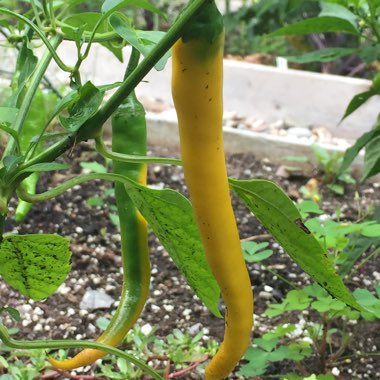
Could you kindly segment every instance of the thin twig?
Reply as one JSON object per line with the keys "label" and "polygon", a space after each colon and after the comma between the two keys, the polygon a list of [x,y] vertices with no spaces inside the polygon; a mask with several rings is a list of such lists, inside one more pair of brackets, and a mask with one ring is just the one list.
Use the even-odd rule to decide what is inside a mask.
{"label": "thin twig", "polygon": [[[75,380],[106,380],[106,378],[98,376],[92,375],[74,375],[67,371],[58,369],[53,369],[56,371],[51,374],[49,374],[43,375],[39,378],[44,380],[49,379],[55,378],[56,376],[61,375],[68,379]],[[54,377],[51,376],[55,375],[54,376]]]}
{"label": "thin twig", "polygon": [[205,357],[198,361],[194,363],[190,366],[182,369],[169,375],[169,379],[179,378],[180,377],[188,373],[189,373],[199,366],[199,365],[203,363],[209,359],[208,356],[205,356]]}
{"label": "thin twig", "polygon": [[247,238],[241,239],[241,242],[247,242],[251,241],[264,240],[269,239],[273,236],[269,234],[260,234],[262,235],[257,235],[251,236]]}

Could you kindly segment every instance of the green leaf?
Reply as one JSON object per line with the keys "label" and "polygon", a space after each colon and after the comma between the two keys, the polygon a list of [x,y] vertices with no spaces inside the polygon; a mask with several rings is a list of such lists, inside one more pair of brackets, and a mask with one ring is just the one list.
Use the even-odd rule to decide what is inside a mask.
{"label": "green leaf", "polygon": [[333,192],[339,195],[343,195],[344,193],[344,186],[339,184],[330,184],[326,186]]}
{"label": "green leaf", "polygon": [[17,309],[10,307],[5,307],[3,310],[9,314],[13,320],[18,321],[22,320],[19,312]]}
{"label": "green leaf", "polygon": [[321,2],[321,7],[322,9],[318,17],[323,17],[328,16],[337,17],[351,23],[354,28],[357,29],[357,19],[359,18],[348,9],[344,6],[340,4],[329,2]]}
{"label": "green leaf", "polygon": [[311,301],[308,295],[302,290],[292,290],[290,291],[289,291],[286,297],[285,302],[287,303],[286,310],[304,310],[309,307]]}
{"label": "green leaf", "polygon": [[380,224],[371,224],[369,225],[364,225],[362,229],[361,230],[361,234],[366,237],[372,237],[377,238],[375,237],[380,237]]}
{"label": "green leaf", "polygon": [[290,62],[302,64],[314,62],[330,62],[346,56],[351,55],[358,52],[358,49],[350,48],[325,48],[306,53],[296,56],[286,56],[285,58]]}
{"label": "green leaf", "polygon": [[161,15],[162,17],[166,18],[165,14],[160,10],[148,1],[146,0],[105,0],[103,4],[101,9],[103,13],[112,13],[125,6],[130,5],[145,9],[157,14]]}
{"label": "green leaf", "polygon": [[243,252],[244,258],[247,262],[259,262],[264,260],[270,257],[273,253],[274,252],[270,249],[262,250],[270,245],[269,244],[268,242],[257,243],[255,242],[242,242],[241,244]]}
{"label": "green leaf", "polygon": [[358,51],[358,56],[368,65],[377,60],[380,58],[380,44],[375,44],[377,45],[372,45],[359,48]]}
{"label": "green leaf", "polygon": [[285,325],[281,325],[277,326],[275,330],[272,332],[266,333],[263,337],[264,339],[268,339],[279,338],[284,336],[296,330],[296,326],[293,324],[289,324]]}
{"label": "green leaf", "polygon": [[[93,31],[95,27],[102,17],[102,13],[90,12],[85,12],[81,13],[78,13],[70,16],[65,19],[65,23],[75,29],[80,28],[84,31],[91,32]],[[108,32],[104,24],[98,27],[97,32],[101,33]]]}
{"label": "green leaf", "polygon": [[358,302],[363,306],[371,313],[377,317],[375,318],[380,318],[380,299],[376,297],[370,292],[366,289],[356,289],[353,293]]}
{"label": "green leaf", "polygon": [[270,181],[262,180],[240,181],[231,179],[230,182],[232,188],[265,227],[286,251],[293,260],[307,273],[317,282],[321,284],[328,292],[338,299],[355,308],[362,309],[351,294],[336,271],[327,254],[314,236],[306,227],[303,223],[299,211],[290,198],[284,193],[282,189]]}
{"label": "green leaf", "polygon": [[322,298],[320,298],[316,301],[313,302],[311,306],[316,310],[321,313],[329,312],[330,311],[339,311],[343,310],[346,306],[345,303],[342,302],[338,300],[334,299],[330,296],[326,296]]}
{"label": "green leaf", "polygon": [[296,204],[296,206],[301,214],[302,218],[303,218],[310,215],[308,214],[320,214],[318,215],[324,214],[324,212],[319,206],[317,203],[311,200],[305,200],[298,204]]}
{"label": "green leaf", "polygon": [[[130,20],[123,15],[118,13],[111,16],[109,21],[115,32],[132,46],[138,50],[144,57],[147,56],[156,44],[162,37],[166,33],[160,32],[155,32],[139,31],[133,28],[130,22]],[[157,63],[155,66],[156,70],[161,71],[165,66],[167,61],[171,54],[170,49]]]}
{"label": "green leaf", "polygon": [[349,167],[361,150],[373,139],[380,135],[380,125],[379,120],[372,130],[363,134],[355,143],[355,144],[346,151],[344,156],[343,161],[337,173],[338,176],[344,173]]}
{"label": "green leaf", "polygon": [[369,90],[364,92],[356,95],[354,96],[348,105],[342,118],[340,121],[340,123],[347,117],[350,115],[366,102],[368,100],[373,96],[376,95],[376,91],[372,89]]}
{"label": "green leaf", "polygon": [[184,275],[188,283],[194,291],[216,317],[221,317],[218,307],[220,289],[209,267],[201,241],[198,228],[194,218],[192,206],[188,200],[178,192],[168,189],[160,190],[150,189],[139,185],[131,181],[126,187],[129,195],[137,207],[172,258],[174,262]]}
{"label": "green leaf", "polygon": [[272,304],[266,309],[265,314],[266,315],[269,317],[274,317],[278,316],[282,314],[286,311],[286,303],[282,303],[280,304]]}
{"label": "green leaf", "polygon": [[[0,368],[9,368],[9,365],[6,359],[2,356],[0,356]],[[9,375],[8,380],[14,380],[11,378],[13,377]],[[2,376],[1,375],[0,380],[4,377]]]}
{"label": "green leaf", "polygon": [[310,159],[306,156],[299,155],[295,156],[289,155],[287,156],[283,156],[282,159],[289,161],[304,163],[308,162],[309,160]]}
{"label": "green leaf", "polygon": [[104,92],[99,89],[90,82],[88,82],[80,88],[77,98],[72,106],[69,110],[70,116],[66,118],[62,117],[59,118],[61,123],[64,128],[71,132],[78,130],[88,119],[94,115],[100,106],[102,102],[104,96]]}
{"label": "green leaf", "polygon": [[294,24],[286,26],[275,31],[269,34],[270,37],[293,35],[301,35],[313,33],[336,32],[344,32],[359,35],[359,33],[355,27],[348,21],[338,17],[324,16],[322,17],[311,18],[304,20],[300,21]]}
{"label": "green leaf", "polygon": [[15,121],[19,110],[17,108],[11,107],[0,107],[0,124],[8,124],[12,125]]}
{"label": "green leaf", "polygon": [[259,347],[263,349],[268,352],[270,352],[276,347],[279,342],[279,339],[276,337],[265,337],[265,336],[262,338],[258,338],[254,340],[254,344]]}
{"label": "green leaf", "polygon": [[58,235],[39,234],[37,235],[6,235],[0,245],[0,275],[13,287],[26,296],[36,300],[41,300],[49,296],[62,284],[70,270],[70,260],[71,254],[68,240]]}
{"label": "green leaf", "polygon": [[361,181],[363,181],[374,175],[378,174],[380,171],[380,136],[375,136],[377,137],[372,138],[370,142],[366,145],[364,163],[364,172]]}
{"label": "green leaf", "polygon": [[107,168],[103,165],[99,163],[95,162],[81,162],[80,165],[82,168],[92,171],[90,172],[101,173],[107,173]]}
{"label": "green leaf", "polygon": [[269,353],[260,349],[252,347],[249,347],[245,355],[244,354],[244,359],[248,361],[248,363],[242,366],[238,373],[240,375],[245,376],[248,378],[266,373],[267,364],[267,360]]}
{"label": "green leaf", "polygon": [[357,234],[350,235],[348,245],[344,249],[344,259],[340,259],[340,255],[338,258],[339,268],[339,272],[342,278],[346,276],[357,261],[362,255],[371,245],[378,246],[380,245],[380,238],[370,238]]}
{"label": "green leaf", "polygon": [[66,170],[70,168],[70,165],[57,163],[51,162],[53,163],[40,163],[32,165],[27,168],[22,170],[19,174],[23,173],[32,172],[46,172],[51,171]]}

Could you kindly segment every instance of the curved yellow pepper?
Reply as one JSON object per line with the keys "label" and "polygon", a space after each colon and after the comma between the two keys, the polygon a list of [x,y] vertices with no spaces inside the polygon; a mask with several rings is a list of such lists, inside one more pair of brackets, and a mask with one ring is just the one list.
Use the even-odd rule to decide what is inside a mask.
{"label": "curved yellow pepper", "polygon": [[177,41],[173,47],[172,88],[173,98],[178,117],[181,147],[181,153],[186,181],[195,212],[207,258],[213,273],[220,286],[226,309],[225,316],[225,333],[223,342],[219,350],[206,369],[206,380],[218,380],[226,378],[244,354],[249,344],[251,331],[253,324],[253,295],[249,277],[241,249],[238,231],[231,203],[224,153],[222,124],[223,118],[223,55],[224,33],[222,32],[212,41],[207,40],[209,36]]}

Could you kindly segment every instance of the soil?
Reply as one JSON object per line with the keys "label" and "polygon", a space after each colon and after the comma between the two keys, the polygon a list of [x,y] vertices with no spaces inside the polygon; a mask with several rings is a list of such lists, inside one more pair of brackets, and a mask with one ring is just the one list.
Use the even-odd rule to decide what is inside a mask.
{"label": "soil", "polygon": [[[20,330],[15,337],[25,339],[94,339],[100,334],[95,321],[100,317],[110,317],[111,310],[82,311],[79,305],[87,288],[102,289],[117,301],[120,293],[122,277],[120,270],[120,237],[116,228],[109,218],[110,210],[106,205],[94,207],[87,204],[88,197],[101,196],[112,186],[102,182],[93,182],[78,186],[54,200],[35,205],[26,220],[21,225],[15,225],[12,216],[7,220],[6,231],[22,234],[39,233],[53,233],[71,237],[72,259],[72,270],[62,287],[44,302],[34,302],[26,299],[2,281],[0,285],[0,303],[18,308],[23,316],[22,322],[14,324],[7,317],[4,322],[10,326],[17,326]],[[177,329],[194,333],[204,330],[204,342],[211,338],[219,341],[223,338],[224,322],[213,317],[195,296],[153,233],[149,235],[152,265],[151,295],[138,322],[139,326],[157,326],[156,336],[163,337]],[[269,318],[263,314],[269,304],[279,302],[292,288],[272,271],[300,286],[309,283],[309,278],[291,261],[278,244],[268,237],[266,231],[235,196],[233,202],[242,239],[261,241],[268,241],[275,254],[264,262],[267,270],[261,264],[247,264],[255,294],[255,313],[256,325],[253,338],[260,337],[264,332],[274,329],[278,323],[298,322],[302,319],[312,319],[316,316],[298,312],[275,318]],[[337,379],[380,378],[380,365],[370,353],[380,352],[379,321],[371,322],[361,320],[356,324],[347,324],[348,333],[353,337],[343,356],[351,358],[333,365]],[[253,155],[234,155],[228,158],[228,171],[231,176],[241,179],[263,178],[275,181],[296,201],[301,199],[299,188],[311,179],[301,175],[285,178],[282,171],[268,161],[257,161]],[[355,191],[360,195],[360,208],[365,209],[373,205],[379,205],[379,185],[368,183],[360,186],[350,185],[343,196],[338,196],[325,188],[321,188],[322,201],[321,207],[332,216],[340,205],[343,220],[351,221],[358,220],[358,202],[353,202]],[[84,144],[74,150],[66,160],[74,163],[70,172],[42,176],[39,185],[39,192],[83,171],[79,163],[99,160],[88,145]],[[149,184],[161,187],[171,187],[187,195],[182,169],[156,165],[149,168]],[[379,258],[367,262],[348,284],[353,289],[359,287],[374,291],[374,285],[379,279]],[[279,374],[300,370],[290,362],[281,362],[269,367],[270,378],[279,378]],[[318,361],[315,356],[306,366],[308,373],[319,373]],[[175,152],[168,152],[164,149],[151,148],[154,155],[175,156]],[[201,376],[195,370],[181,378],[196,379]],[[107,198],[107,202],[113,202],[112,196]],[[240,378],[235,374],[230,379]],[[92,367],[85,374],[92,373]],[[68,377],[56,375],[61,379]],[[331,344],[340,344],[339,340]],[[319,178],[317,171],[314,178]]]}

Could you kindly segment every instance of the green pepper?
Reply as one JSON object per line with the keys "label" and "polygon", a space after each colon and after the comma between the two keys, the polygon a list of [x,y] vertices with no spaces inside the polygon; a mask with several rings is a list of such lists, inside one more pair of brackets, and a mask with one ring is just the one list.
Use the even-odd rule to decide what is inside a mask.
{"label": "green pepper", "polygon": [[[150,266],[147,233],[147,224],[145,220],[136,208],[127,193],[123,184],[116,182],[115,187],[116,203],[120,221],[121,246],[123,269],[123,287],[119,305],[107,328],[97,340],[97,342],[115,346],[121,343],[140,315],[148,297],[150,281]],[[119,153],[133,155],[146,155],[147,147],[145,112],[144,108],[133,91],[119,107],[112,117],[112,151]],[[91,349],[85,349],[71,359],[61,362],[49,357],[50,363],[55,367],[63,369],[72,369],[91,364],[106,354],[102,351]],[[113,160],[113,172],[122,175],[142,184],[146,184],[147,170],[146,164],[125,163]],[[134,50],[127,73],[131,71],[131,67],[136,65],[139,55]]]}

